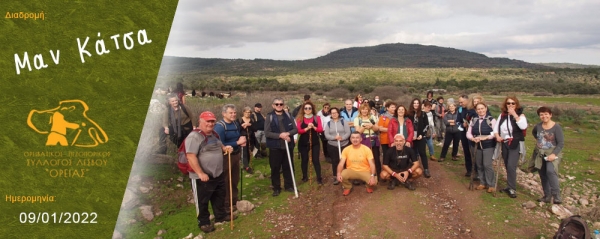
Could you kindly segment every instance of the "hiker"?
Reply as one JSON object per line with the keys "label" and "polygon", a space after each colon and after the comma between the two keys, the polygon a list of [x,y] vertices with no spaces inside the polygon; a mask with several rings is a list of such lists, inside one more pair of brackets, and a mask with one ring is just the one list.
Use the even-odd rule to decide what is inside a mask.
{"label": "hiker", "polygon": [[421,102],[417,97],[410,102],[412,103],[408,114],[411,119],[413,123],[414,130],[413,141],[413,148],[418,157],[420,155],[422,166],[423,164],[425,178],[430,178],[431,176],[428,167],[428,163],[426,155],[426,138],[425,131],[429,124],[426,114],[422,112]]}
{"label": "hiker", "polygon": [[[220,139],[224,145],[233,147],[232,155],[223,155],[223,166],[225,173],[225,183],[229,186],[229,182],[233,185],[231,190],[227,186],[226,195],[226,201],[225,203],[226,213],[230,214],[230,210],[235,211],[235,206],[238,200],[238,185],[240,178],[240,159],[241,148],[247,146],[247,140],[245,136],[241,136],[241,127],[236,120],[237,117],[236,106],[232,104],[227,104],[222,107],[222,113],[223,119],[217,122],[213,130],[218,134]],[[234,208],[229,208],[230,206],[229,200],[230,194],[233,199],[233,204]],[[231,169],[229,169],[229,156],[231,159]],[[229,176],[229,172],[231,172],[231,176]],[[231,182],[229,181],[231,177]]]}
{"label": "hiker", "polygon": [[437,104],[437,101],[433,98],[434,94],[431,90],[427,92],[426,99],[425,99],[420,103],[425,104],[423,103],[428,102],[432,104],[433,105]]}
{"label": "hiker", "polygon": [[452,143],[452,152],[451,154],[453,162],[458,160],[457,156],[462,133],[458,127],[460,123],[457,123],[458,119],[458,114],[456,104],[449,101],[448,106],[448,112],[444,116],[443,122],[446,126],[445,127],[445,131],[444,142],[438,162],[442,162],[445,160],[450,143]]}
{"label": "hiker", "polygon": [[359,94],[355,96],[354,101],[352,106],[357,109],[361,108],[360,107],[363,103],[363,96],[360,94]]}
{"label": "hiker", "polygon": [[325,126],[324,130],[324,134],[328,141],[327,147],[329,148],[332,166],[332,171],[334,178],[333,185],[337,185],[341,182],[337,178],[338,175],[336,166],[339,164],[341,155],[340,156],[340,152],[349,145],[349,139],[351,131],[348,123],[344,121],[344,119],[340,117],[339,109],[335,107],[330,109],[331,119]]}
{"label": "hiker", "polygon": [[344,120],[344,121],[348,123],[350,127],[352,132],[355,131],[354,122],[354,120],[357,116],[359,112],[358,113],[358,108],[354,108],[353,105],[352,100],[348,99],[344,102],[345,107],[340,111],[341,115],[341,116]]}
{"label": "hiker", "polygon": [[496,127],[494,127],[494,132],[497,142],[502,143],[502,154],[507,174],[507,179],[508,187],[500,191],[507,193],[512,198],[516,198],[516,179],[517,175],[516,172],[519,159],[520,141],[524,141],[524,135],[523,131],[527,129],[527,121],[522,109],[517,98],[514,96],[507,96],[501,107],[501,112],[502,112],[498,118],[498,123]]}
{"label": "hiker", "polygon": [[466,137],[466,132],[468,128],[467,111],[468,99],[468,95],[460,95],[458,102],[459,102],[457,123],[459,131],[461,131],[461,143],[464,155],[465,166],[466,170],[465,177],[471,177],[473,166],[472,158],[468,140]]}
{"label": "hiker", "polygon": [[[265,131],[267,146],[270,150],[269,155],[269,163],[271,171],[271,181],[273,189],[273,196],[278,196],[281,192],[280,170],[283,170],[284,186],[285,190],[289,192],[294,192],[294,188],[291,170],[293,170],[293,152],[294,146],[293,135],[299,133],[293,118],[288,113],[283,110],[284,106],[284,100],[278,97],[273,100],[272,106],[274,110],[268,114],[265,119]],[[287,150],[285,145],[286,143],[288,145]]]}
{"label": "hiker", "polygon": [[194,119],[196,118],[191,110],[186,105],[180,104],[177,94],[169,94],[167,97],[168,109],[163,116],[162,123],[162,127],[159,133],[159,143],[158,152],[162,154],[167,154],[166,137],[168,135],[171,142],[180,147],[183,141],[191,131],[197,127],[197,123]]}
{"label": "hiker", "polygon": [[357,131],[351,133],[350,139],[351,145],[345,148],[342,152],[341,160],[337,167],[338,181],[342,182],[343,194],[345,196],[349,195],[353,186],[351,180],[361,180],[367,182],[366,189],[367,193],[373,193],[373,188],[377,183],[376,171],[373,154],[369,148],[361,143],[362,139],[361,133]]}
{"label": "hiker", "polygon": [[473,151],[475,149],[476,170],[478,177],[480,180],[480,185],[475,189],[480,190],[487,189],[488,194],[496,191],[495,186],[495,175],[493,167],[493,156],[496,145],[493,129],[496,124],[496,119],[488,115],[487,114],[488,106],[484,103],[480,102],[474,106],[478,117],[472,118],[471,122],[467,131],[467,139],[474,143]]}
{"label": "hiker", "polygon": [[401,184],[410,190],[416,190],[412,183],[414,180],[422,175],[422,170],[418,159],[411,148],[405,145],[406,139],[402,134],[396,134],[394,137],[394,147],[387,151],[384,156],[382,170],[380,177],[383,180],[390,180],[388,188],[389,190],[393,190],[396,186]]}
{"label": "hiker", "polygon": [[320,144],[319,133],[323,132],[322,124],[320,117],[316,116],[316,110],[312,102],[306,102],[301,106],[303,111],[298,113],[295,120],[299,135],[298,142],[298,148],[301,158],[302,181],[306,183],[309,179],[307,173],[308,171],[309,157],[315,170],[318,184],[322,185],[321,169],[319,157],[320,153]]}
{"label": "hiker", "polygon": [[388,142],[391,142],[390,147],[395,147],[394,138],[396,134],[402,134],[405,138],[406,141],[405,144],[408,147],[412,147],[412,141],[414,133],[414,130],[412,122],[406,114],[407,110],[403,105],[399,105],[394,113],[394,117],[390,123],[388,130]]}
{"label": "hiker", "polygon": [[264,127],[265,117],[261,112],[262,108],[262,104],[257,102],[254,106],[254,111],[252,115],[256,123],[255,125],[256,133],[255,131],[255,136],[257,141],[257,145],[255,146],[258,150],[257,156],[260,156],[265,157],[269,154],[267,154],[266,145],[266,139],[264,131]]}
{"label": "hiker", "polygon": [[388,136],[388,128],[394,117],[394,112],[396,111],[397,105],[395,102],[389,102],[386,106],[386,112],[380,115],[377,124],[379,128],[379,138],[381,146],[381,151],[384,156],[390,147],[391,142]]}
{"label": "hiker", "polygon": [[377,111],[381,113],[382,109],[384,106],[383,102],[379,100],[381,99],[379,97],[377,94],[374,98],[374,107]]}
{"label": "hiker", "polygon": [[436,130],[439,133],[436,140],[440,143],[439,144],[438,146],[442,146],[444,136],[443,132],[446,132],[445,128],[446,126],[444,122],[444,117],[447,110],[446,107],[447,107],[444,103],[444,97],[440,96],[436,99],[437,103],[434,107],[433,111],[435,116],[435,120]]}
{"label": "hiker", "polygon": [[432,104],[429,102],[425,102],[423,105],[423,112],[426,116],[428,123],[427,129],[425,132],[425,141],[430,155],[429,159],[433,161],[437,161],[437,158],[435,158],[434,153],[434,146],[433,141],[439,133],[438,134],[437,128],[435,124],[434,113],[430,110],[432,110]]}
{"label": "hiker", "polygon": [[193,172],[189,172],[196,209],[198,227],[204,232],[208,233],[216,230],[210,222],[208,206],[210,201],[215,219],[215,223],[227,221],[231,220],[230,216],[225,209],[225,205],[229,205],[229,201],[226,195],[226,189],[228,186],[225,182],[225,176],[223,164],[223,152],[233,152],[232,146],[224,146],[220,140],[215,135],[213,130],[216,122],[216,117],[211,111],[205,111],[200,114],[199,119],[199,126],[200,132],[195,131],[188,136],[185,141],[186,157]]}
{"label": "hiker", "polygon": [[376,175],[380,174],[381,170],[380,149],[379,151],[380,144],[378,135],[379,127],[377,124],[378,119],[370,114],[370,107],[366,104],[362,104],[359,109],[359,114],[354,120],[354,124],[357,132],[361,133],[362,139],[362,144],[366,146],[371,149],[376,169]]}
{"label": "hiker", "polygon": [[[326,102],[327,103],[324,103],[322,107],[323,107],[317,114],[317,116],[321,118],[322,127],[324,130],[326,124],[330,121],[331,117],[330,112],[330,104]],[[324,156],[327,162],[331,162],[331,159],[327,145],[327,140],[324,134],[325,133],[319,133],[319,137],[321,141]]]}
{"label": "hiker", "polygon": [[241,127],[240,135],[246,137],[247,141],[247,147],[244,147],[243,158],[242,156],[243,169],[249,174],[253,174],[253,170],[250,166],[250,156],[252,152],[252,148],[260,147],[256,139],[255,135],[257,123],[252,117],[252,111],[250,107],[246,106],[243,110],[243,116],[238,119],[238,123]]}
{"label": "hiker", "polygon": [[532,133],[536,141],[536,146],[529,167],[532,171],[539,171],[542,186],[544,194],[538,201],[548,203],[561,204],[562,200],[560,196],[560,191],[558,173],[558,167],[562,159],[562,150],[564,146],[564,136],[562,128],[560,125],[552,120],[552,112],[550,108],[543,106],[536,111],[541,121],[533,128]]}
{"label": "hiker", "polygon": [[186,93],[181,82],[178,82],[176,85],[176,89],[172,92],[176,94],[179,100],[180,104],[185,105],[186,103],[186,98],[185,100]]}

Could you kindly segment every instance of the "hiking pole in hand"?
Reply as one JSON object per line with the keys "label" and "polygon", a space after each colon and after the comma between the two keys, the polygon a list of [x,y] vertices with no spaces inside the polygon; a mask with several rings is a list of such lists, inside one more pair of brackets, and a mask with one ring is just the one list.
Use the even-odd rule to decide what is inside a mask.
{"label": "hiking pole in hand", "polygon": [[240,167],[240,192],[239,199],[242,200],[243,200],[243,175],[244,167],[243,169],[244,152],[244,148],[245,147],[241,146],[241,153],[242,167]]}
{"label": "hiking pole in hand", "polygon": [[233,209],[233,197],[231,191],[232,193],[232,178],[231,173],[232,175],[231,164],[231,152],[228,151],[227,153],[228,157],[229,173],[229,187],[230,205],[230,227],[232,231],[234,226],[233,222],[234,220]]}
{"label": "hiking pole in hand", "polygon": [[294,170],[292,166],[292,162],[290,154],[289,145],[288,147],[288,143],[285,139],[284,142],[286,149],[289,165],[290,170],[292,178],[295,195],[295,198],[298,198],[298,193],[295,180]]}
{"label": "hiking pole in hand", "polygon": [[496,189],[493,193],[493,197],[496,197],[496,191],[498,191],[497,188],[499,174],[500,166],[500,159],[502,155],[502,144],[500,143],[501,144],[497,144],[496,147],[497,156],[495,160],[496,160],[496,169],[495,176],[496,176],[495,180],[494,189]]}
{"label": "hiking pole in hand", "polygon": [[312,172],[311,174],[312,168],[312,129],[309,129],[308,134],[309,132],[309,150],[308,154],[309,158],[308,157],[309,165],[308,169],[309,179],[309,185],[312,185]]}

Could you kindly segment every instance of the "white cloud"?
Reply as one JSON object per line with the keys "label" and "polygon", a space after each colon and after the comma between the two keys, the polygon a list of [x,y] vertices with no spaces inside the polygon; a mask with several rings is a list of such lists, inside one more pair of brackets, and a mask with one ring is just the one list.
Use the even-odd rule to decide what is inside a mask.
{"label": "white cloud", "polygon": [[600,32],[596,30],[600,24],[597,12],[600,7],[600,2],[591,0],[559,1],[528,1],[506,0],[475,1],[467,0],[441,1],[437,0],[415,1],[320,1],[316,0],[298,1],[243,0],[227,1],[212,1],[180,0],[166,51],[167,55],[196,57],[293,59],[305,59],[317,57],[338,49],[354,46],[364,46],[400,42],[458,48],[494,56],[499,56],[537,62],[554,61],[562,55],[571,62],[591,64],[600,64],[600,55],[596,45],[600,40]]}

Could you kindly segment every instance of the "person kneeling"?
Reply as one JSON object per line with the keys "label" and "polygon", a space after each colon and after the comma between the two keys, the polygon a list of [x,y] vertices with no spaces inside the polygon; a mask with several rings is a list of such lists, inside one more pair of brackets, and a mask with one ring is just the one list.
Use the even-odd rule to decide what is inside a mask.
{"label": "person kneeling", "polygon": [[343,189],[343,195],[346,196],[350,193],[353,186],[351,180],[357,179],[367,182],[366,190],[369,194],[373,192],[373,186],[377,184],[376,171],[373,154],[368,146],[361,144],[362,138],[361,133],[356,131],[351,133],[350,140],[352,144],[351,146],[345,148],[342,152],[340,162],[338,165],[338,181],[342,182]]}
{"label": "person kneeling", "polygon": [[381,179],[386,180],[391,179],[388,188],[389,190],[393,190],[397,185],[402,184],[410,190],[416,190],[411,181],[412,181],[422,175],[422,170],[418,160],[411,148],[405,146],[405,137],[401,134],[396,134],[394,137],[394,141],[391,148],[386,151],[384,156],[382,168]]}

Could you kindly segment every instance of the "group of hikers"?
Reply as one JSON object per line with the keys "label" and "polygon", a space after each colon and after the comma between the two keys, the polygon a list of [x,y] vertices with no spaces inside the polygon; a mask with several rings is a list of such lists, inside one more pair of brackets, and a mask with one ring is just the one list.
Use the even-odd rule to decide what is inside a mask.
{"label": "group of hikers", "polygon": [[[312,180],[309,164],[313,165],[317,184],[323,185],[326,180],[322,177],[320,156],[322,151],[326,160],[332,163],[332,185],[342,184],[342,195],[348,196],[356,185],[366,184],[366,191],[372,194],[379,181],[387,181],[387,189],[392,190],[401,185],[410,190],[415,190],[415,179],[421,177],[430,178],[432,174],[428,161],[442,162],[446,160],[448,149],[452,147],[451,160],[459,161],[459,142],[462,146],[466,176],[480,183],[475,189],[494,193],[498,184],[492,160],[502,157],[507,174],[507,187],[500,190],[512,198],[517,198],[516,171],[521,157],[525,157],[524,139],[527,133],[528,123],[518,99],[514,96],[507,96],[500,106],[501,114],[493,118],[481,95],[460,95],[456,101],[450,97],[446,102],[444,97],[433,98],[433,91],[428,91],[426,99],[415,98],[406,106],[389,100],[382,102],[377,95],[373,101],[364,100],[360,94],[353,99],[347,99],[339,109],[325,102],[319,111],[308,95],[304,95],[304,101],[290,113],[289,108],[282,97],[273,98],[272,105],[273,111],[263,114],[261,103],[256,103],[253,108],[243,107],[243,117],[237,118],[237,106],[228,103],[222,107],[222,119],[218,120],[212,112],[206,111],[201,113],[197,122],[188,107],[174,94],[167,97],[169,109],[165,115],[160,133],[162,141],[168,135],[172,142],[185,149],[197,212],[198,225],[203,232],[214,231],[214,226],[210,223],[208,207],[210,201],[216,222],[231,221],[238,197],[237,185],[240,179],[240,169],[253,174],[249,161],[252,156],[268,157],[271,173],[272,196],[279,196],[283,190],[297,193],[294,174],[294,149],[296,145],[301,159],[302,182]],[[536,141],[534,153],[529,163],[529,170],[539,171],[544,194],[538,202],[561,204],[558,176],[558,166],[561,160],[564,137],[561,126],[552,120],[552,110],[547,107],[540,107],[537,112],[541,122],[533,127],[532,134]],[[434,140],[443,147],[438,159],[434,156]],[[283,174],[283,188],[280,182]]]}

